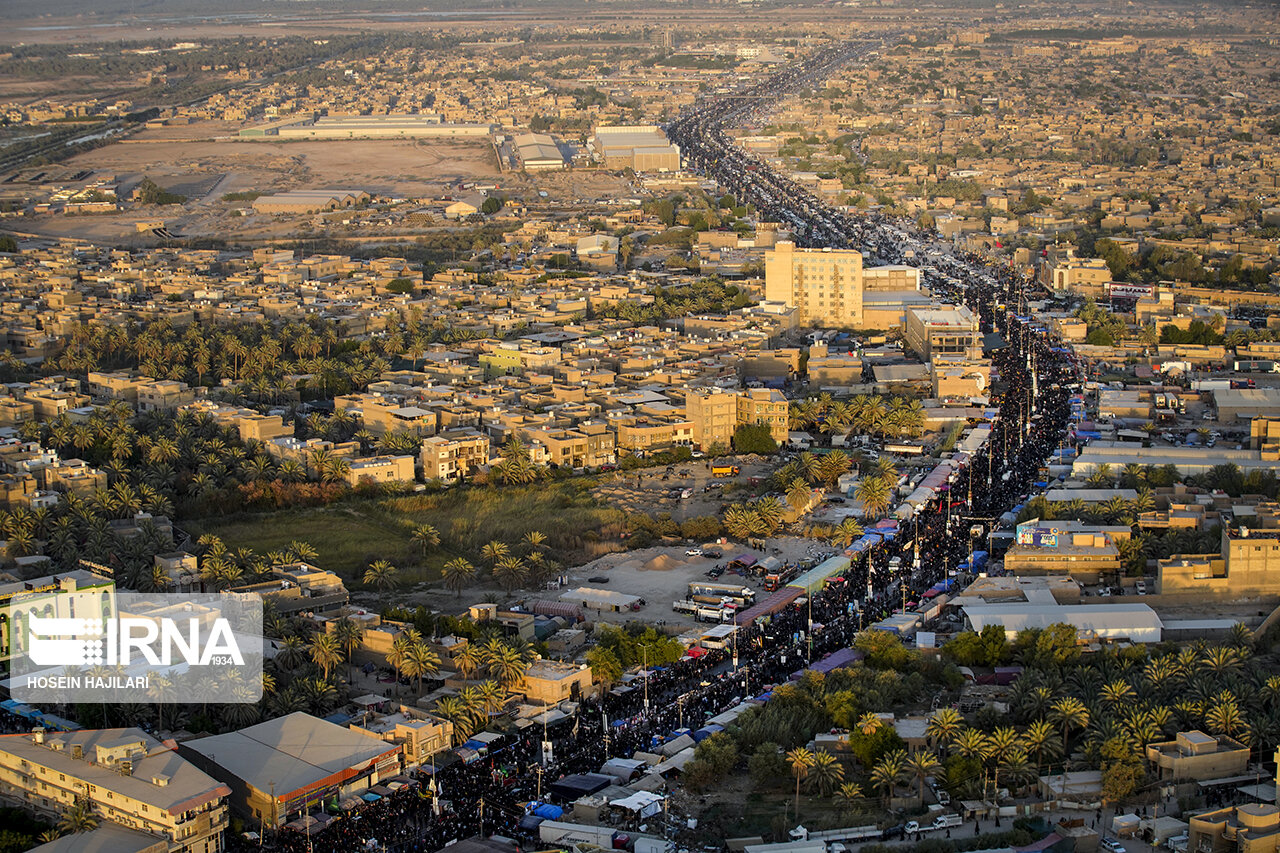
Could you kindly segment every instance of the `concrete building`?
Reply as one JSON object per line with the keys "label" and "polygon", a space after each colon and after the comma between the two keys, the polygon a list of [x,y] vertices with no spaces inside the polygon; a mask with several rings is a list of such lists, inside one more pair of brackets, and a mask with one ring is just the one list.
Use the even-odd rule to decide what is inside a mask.
{"label": "concrete building", "polygon": [[1100,295],[1112,277],[1107,263],[1101,259],[1085,259],[1074,257],[1074,251],[1069,249],[1060,256],[1049,259],[1044,265],[1044,278],[1048,286],[1055,292],[1060,294],[1071,292],[1085,293],[1091,295]]}
{"label": "concrete building", "polygon": [[353,460],[345,476],[346,482],[353,487],[366,483],[385,483],[412,482],[415,478],[415,460],[413,456],[399,456],[384,455]]}
{"label": "concrete building", "polygon": [[350,730],[299,711],[234,732],[180,743],[178,752],[229,787],[231,807],[253,826],[277,828],[324,802],[354,797],[383,780],[401,773],[401,747],[368,733]]}
{"label": "concrete building", "polygon": [[564,701],[578,701],[592,695],[592,680],[590,668],[583,665],[541,659],[531,662],[515,691],[523,694],[528,702],[541,705],[556,705]]}
{"label": "concrete building", "polygon": [[220,853],[223,849],[223,835],[228,822],[226,805],[232,789],[206,774],[169,747],[134,727],[47,734],[40,728],[33,733],[0,736],[0,800],[57,820],[78,801],[84,801],[101,819],[162,840],[168,853]]}
{"label": "concrete building", "polygon": [[1189,822],[1187,851],[1197,853],[1275,853],[1280,845],[1280,810],[1275,805],[1266,803],[1251,803],[1237,806],[1231,806],[1191,816]]}
{"label": "concrete building", "polygon": [[1232,599],[1280,596],[1280,523],[1275,516],[1280,507],[1275,504],[1262,504],[1257,507],[1252,518],[1232,520],[1223,527],[1221,552],[1217,554],[1185,555],[1159,561],[1156,588],[1159,594],[1190,594]]}
{"label": "concrete building", "polygon": [[1217,408],[1217,420],[1222,423],[1230,423],[1257,418],[1280,418],[1280,388],[1250,388],[1214,391],[1214,401]]}
{"label": "concrete building", "polygon": [[779,241],[765,256],[765,291],[768,302],[779,302],[798,309],[799,323],[805,326],[858,328],[863,323],[863,254],[857,250],[811,249],[796,248],[791,241]]}
{"label": "concrete building", "polygon": [[685,397],[685,411],[692,428],[694,445],[704,452],[715,446],[728,449],[739,425],[760,424],[768,426],[772,437],[780,444],[788,440],[788,403],[780,392],[769,389],[751,389],[737,393],[717,388],[705,389],[691,389]]}
{"label": "concrete building", "polygon": [[290,617],[309,613],[320,616],[340,613],[350,600],[349,594],[341,578],[334,573],[315,567],[303,562],[273,568],[272,579],[231,588],[230,592],[250,592],[259,594],[282,616]]}
{"label": "concrete building", "polygon": [[1185,781],[1203,781],[1234,777],[1246,773],[1251,749],[1232,739],[1224,736],[1213,736],[1197,730],[1186,732],[1179,732],[1174,741],[1148,744],[1145,749],[1148,762],[1157,770],[1161,780]]}
{"label": "concrete building", "polygon": [[435,756],[453,746],[454,728],[452,722],[430,715],[417,708],[401,705],[395,713],[377,716],[358,725],[353,722],[349,727],[355,730],[369,733],[387,742],[398,744],[402,751],[402,759],[406,772],[430,763]]}
{"label": "concrete building", "polygon": [[949,359],[981,361],[983,352],[982,339],[977,316],[966,306],[939,306],[927,308],[908,308],[905,315],[904,340],[907,347],[925,360]]}
{"label": "concrete building", "polygon": [[491,449],[489,437],[473,430],[457,430],[423,439],[419,456],[424,479],[428,480],[437,479],[449,482],[469,476],[480,467],[488,464]]}
{"label": "concrete building", "polygon": [[594,158],[607,168],[614,169],[630,168],[638,172],[674,172],[680,169],[680,149],[675,145],[670,143],[660,128],[655,125],[637,126],[598,126],[589,140],[589,146]]}

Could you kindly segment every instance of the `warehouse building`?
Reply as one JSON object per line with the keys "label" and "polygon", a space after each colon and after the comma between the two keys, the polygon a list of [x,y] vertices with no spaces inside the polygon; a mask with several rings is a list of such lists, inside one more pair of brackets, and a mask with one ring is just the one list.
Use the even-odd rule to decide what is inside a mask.
{"label": "warehouse building", "polygon": [[352,207],[369,202],[371,198],[370,194],[361,190],[327,189],[305,189],[258,197],[253,203],[254,210],[259,213],[277,213],[310,214]]}
{"label": "warehouse building", "polygon": [[1055,624],[1067,624],[1075,627],[1080,637],[1086,640],[1126,640],[1137,643],[1160,643],[1163,626],[1157,613],[1145,604],[1118,603],[1102,605],[1015,604],[965,605],[963,610],[968,629],[978,632],[990,624],[1004,628],[1007,638],[1012,640],[1023,630],[1047,628]]}
{"label": "warehouse building", "polygon": [[1109,465],[1112,470],[1120,470],[1130,463],[1147,466],[1173,465],[1184,475],[1206,473],[1217,465],[1230,464],[1236,465],[1244,475],[1256,469],[1280,472],[1280,459],[1267,459],[1259,449],[1234,450],[1222,445],[1215,447],[1144,447],[1134,442],[1123,442],[1104,440],[1094,440],[1084,447],[1072,464],[1072,476],[1079,479],[1086,478],[1104,464]]}
{"label": "warehouse building", "polygon": [[546,134],[527,133],[515,135],[512,143],[523,169],[527,171],[542,171],[563,169],[567,164],[565,157],[552,137]]}
{"label": "warehouse building", "polygon": [[487,124],[445,124],[437,114],[403,114],[399,115],[364,115],[326,116],[313,119],[300,117],[292,121],[276,122],[243,130],[240,134],[242,139],[283,140],[313,139],[318,140],[425,138],[483,139],[493,133],[495,126]]}
{"label": "warehouse building", "polygon": [[234,732],[180,743],[179,752],[200,769],[230,786],[232,807],[253,825],[279,827],[325,803],[359,797],[373,786],[400,773],[401,747],[370,734],[345,728],[300,711]]}
{"label": "warehouse building", "polygon": [[637,126],[605,126],[597,127],[589,142],[594,159],[608,168],[619,169],[630,168],[638,172],[680,171],[680,149],[675,145],[670,143],[659,127],[652,125]]}

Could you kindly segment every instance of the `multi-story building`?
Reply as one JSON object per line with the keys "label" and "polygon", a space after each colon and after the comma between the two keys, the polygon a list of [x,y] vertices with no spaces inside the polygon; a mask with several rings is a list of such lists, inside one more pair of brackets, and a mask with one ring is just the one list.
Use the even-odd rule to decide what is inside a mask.
{"label": "multi-story building", "polygon": [[791,241],[780,241],[765,255],[765,293],[767,301],[783,303],[798,310],[800,325],[824,327],[860,327],[863,321],[863,254],[857,250],[813,249],[796,248]]}
{"label": "multi-story building", "polygon": [[429,480],[437,479],[449,482],[469,476],[481,466],[488,464],[490,453],[490,438],[473,430],[458,430],[423,439],[420,451],[420,461],[424,479]]}
{"label": "multi-story building", "polygon": [[727,450],[738,423],[738,403],[736,394],[725,390],[717,389],[691,389],[685,398],[685,412],[692,425],[692,433],[695,446],[704,451],[716,446]]}
{"label": "multi-story building", "polygon": [[396,397],[379,394],[353,394],[335,398],[335,410],[351,412],[358,415],[369,432],[377,436],[405,432],[421,436],[433,435],[436,431],[437,418],[434,411],[405,403]]}
{"label": "multi-story building", "polygon": [[36,729],[33,733],[0,736],[0,798],[20,807],[32,809],[57,820],[79,801],[87,804],[100,818],[165,841],[169,853],[220,853],[227,824],[227,802],[231,789],[203,772],[172,750],[136,727],[56,733]]}
{"label": "multi-story building", "polygon": [[1187,852],[1192,853],[1275,853],[1280,846],[1280,807],[1267,803],[1252,803],[1236,806],[1231,806],[1191,816],[1189,820]]}
{"label": "multi-story building", "polygon": [[1147,744],[1146,749],[1146,758],[1162,780],[1187,781],[1204,781],[1238,776],[1246,772],[1251,749],[1226,736],[1213,736],[1197,730],[1178,733],[1174,741]]}
{"label": "multi-story building", "polygon": [[1113,277],[1106,262],[1101,259],[1084,259],[1075,257],[1073,250],[1069,249],[1061,255],[1050,259],[1044,265],[1044,280],[1055,293],[1077,292],[1100,296]]}
{"label": "multi-story building", "polygon": [[737,420],[739,424],[759,424],[767,426],[774,440],[781,444],[787,440],[789,433],[789,405],[784,395],[776,389],[748,389],[737,396]]}
{"label": "multi-story building", "polygon": [[1280,514],[1280,504],[1264,503],[1255,508],[1254,516],[1247,520],[1236,519],[1223,526],[1220,552],[1216,554],[1184,555],[1159,561],[1156,588],[1159,594],[1189,594],[1236,599],[1245,597],[1280,595]]}
{"label": "multi-story building", "polygon": [[981,360],[983,351],[983,339],[979,328],[977,316],[966,306],[941,306],[926,308],[907,308],[903,338],[908,348],[926,360],[940,359],[949,360],[962,359]]}
{"label": "multi-story building", "polygon": [[385,741],[398,744],[402,751],[402,761],[407,772],[430,763],[435,756],[453,746],[454,728],[452,722],[434,716],[414,707],[401,705],[396,712],[377,716],[360,724],[350,723],[349,728],[369,733]]}

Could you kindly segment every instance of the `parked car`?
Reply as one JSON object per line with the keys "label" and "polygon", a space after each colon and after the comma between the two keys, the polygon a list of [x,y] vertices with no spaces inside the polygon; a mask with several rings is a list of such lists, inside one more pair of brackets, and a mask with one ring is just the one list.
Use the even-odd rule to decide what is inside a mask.
{"label": "parked car", "polygon": [[1109,838],[1105,838],[1100,842],[1100,846],[1109,853],[1126,853],[1126,850],[1117,840]]}
{"label": "parked car", "polygon": [[691,548],[686,550],[685,554],[689,557],[699,557],[704,556],[704,551],[700,548]]}
{"label": "parked car", "polygon": [[605,576],[598,575],[587,578],[589,583],[604,584],[609,583],[609,578]]}

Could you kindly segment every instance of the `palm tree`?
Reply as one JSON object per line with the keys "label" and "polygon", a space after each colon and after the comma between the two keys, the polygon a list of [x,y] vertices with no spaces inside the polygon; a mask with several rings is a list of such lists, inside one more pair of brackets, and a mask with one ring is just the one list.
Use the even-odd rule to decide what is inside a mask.
{"label": "palm tree", "polygon": [[538,530],[529,530],[523,538],[525,544],[531,552],[539,551],[546,547],[547,537],[544,533]]}
{"label": "palm tree", "polygon": [[964,727],[963,717],[957,709],[950,707],[945,707],[933,712],[926,726],[926,736],[945,750],[952,742]]}
{"label": "palm tree", "polygon": [[496,567],[497,562],[502,558],[510,554],[510,548],[504,543],[497,540],[492,540],[485,544],[481,550],[481,556],[486,560],[490,562],[491,567]]}
{"label": "palm tree", "polygon": [[322,670],[325,680],[329,679],[331,671],[336,665],[342,661],[342,649],[338,638],[333,634],[316,634],[310,645],[310,651],[313,662]]}
{"label": "palm tree", "polygon": [[526,568],[523,560],[519,556],[509,555],[499,558],[494,567],[494,576],[507,594],[509,595],[524,582],[526,572]]}
{"label": "palm tree", "polygon": [[906,772],[915,776],[918,783],[920,801],[923,806],[926,779],[942,771],[942,766],[933,753],[923,750],[912,753],[906,760],[904,766]]}
{"label": "palm tree", "polygon": [[411,540],[420,547],[424,559],[431,549],[438,546],[441,540],[438,532],[435,527],[429,524],[418,524],[413,529]]}
{"label": "palm tree", "polygon": [[464,558],[459,557],[445,563],[442,569],[442,578],[446,587],[454,591],[460,599],[461,592],[475,577],[476,571],[474,566]]}
{"label": "palm tree", "polygon": [[350,668],[353,663],[355,651],[360,648],[363,638],[363,632],[360,626],[348,616],[342,616],[335,625],[334,635],[349,664],[349,681],[350,679]]}
{"label": "palm tree", "polygon": [[63,835],[84,833],[89,832],[97,828],[99,824],[99,817],[93,810],[91,804],[86,800],[78,798],[73,807],[64,812],[57,825],[58,832]]}
{"label": "palm tree", "polygon": [[471,733],[471,716],[462,701],[456,697],[444,697],[436,705],[433,711],[436,715],[452,723],[453,727],[453,737],[456,745],[465,742]]}
{"label": "palm tree", "polygon": [[522,680],[528,665],[518,651],[510,646],[502,645],[491,657],[488,666],[490,671],[504,687],[510,687]]}
{"label": "palm tree", "polygon": [[295,634],[282,638],[280,648],[275,659],[280,666],[287,670],[292,671],[298,668],[306,658],[307,646],[305,640]]}
{"label": "palm tree", "polygon": [[846,782],[840,786],[837,796],[842,811],[848,811],[852,812],[864,799],[861,787],[856,782]]}
{"label": "palm tree", "polygon": [[397,568],[388,561],[380,559],[372,562],[363,575],[363,583],[374,587],[380,591],[385,592],[396,587],[399,581]]}
{"label": "palm tree", "polygon": [[976,729],[964,729],[954,738],[953,745],[957,753],[965,757],[981,761],[985,759],[989,753],[989,748],[986,736],[980,731]]}
{"label": "palm tree", "polygon": [[889,506],[891,499],[891,491],[889,483],[881,477],[873,476],[861,479],[855,489],[855,496],[862,505],[864,510],[864,517],[870,519],[879,517]]}
{"label": "palm tree", "polygon": [[880,761],[875,764],[870,775],[871,782],[882,791],[886,805],[892,796],[894,788],[901,779],[905,770],[907,757],[903,750],[895,750],[882,757]]}
{"label": "palm tree", "polygon": [[881,717],[873,713],[868,712],[861,715],[856,724],[856,728],[864,735],[868,736],[874,734],[884,723]]}
{"label": "palm tree", "polygon": [[1043,719],[1039,719],[1032,722],[1023,732],[1023,741],[1029,751],[1035,754],[1036,760],[1035,770],[1038,777],[1045,753],[1051,756],[1056,755],[1060,745],[1055,729],[1049,721]]}
{"label": "palm tree", "polygon": [[829,752],[822,750],[813,752],[812,762],[808,775],[810,783],[822,796],[829,796],[843,780],[845,770],[842,764]]}
{"label": "palm tree", "polygon": [[[1068,734],[1071,727],[1082,729],[1089,725],[1090,715],[1088,708],[1077,698],[1068,696],[1057,700],[1051,707],[1049,716],[1050,720],[1062,726],[1062,740],[1064,756],[1069,755],[1068,746]],[[1063,772],[1065,779],[1066,763],[1064,759]]]}
{"label": "palm tree", "polygon": [[832,545],[847,548],[865,533],[861,524],[855,519],[851,517],[845,517],[833,531]]}
{"label": "palm tree", "polygon": [[440,658],[425,642],[419,641],[411,644],[406,655],[406,664],[413,669],[412,677],[416,677],[418,694],[421,694],[423,676],[433,675],[439,671]]}
{"label": "palm tree", "polygon": [[1104,685],[1101,692],[1101,697],[1108,705],[1117,706],[1128,704],[1133,700],[1136,694],[1131,685],[1122,679],[1113,679],[1112,681]]}
{"label": "palm tree", "polygon": [[413,641],[408,632],[404,632],[394,639],[386,656],[387,663],[392,667],[396,680],[395,691],[399,693],[399,678],[404,671]]}
{"label": "palm tree", "polygon": [[453,661],[462,677],[468,680],[478,669],[480,665],[479,649],[473,643],[469,643],[453,655]]}
{"label": "palm tree", "polygon": [[799,798],[801,781],[807,778],[809,770],[814,764],[814,753],[804,747],[798,747],[785,754],[796,782],[795,793],[795,816],[798,821]]}

